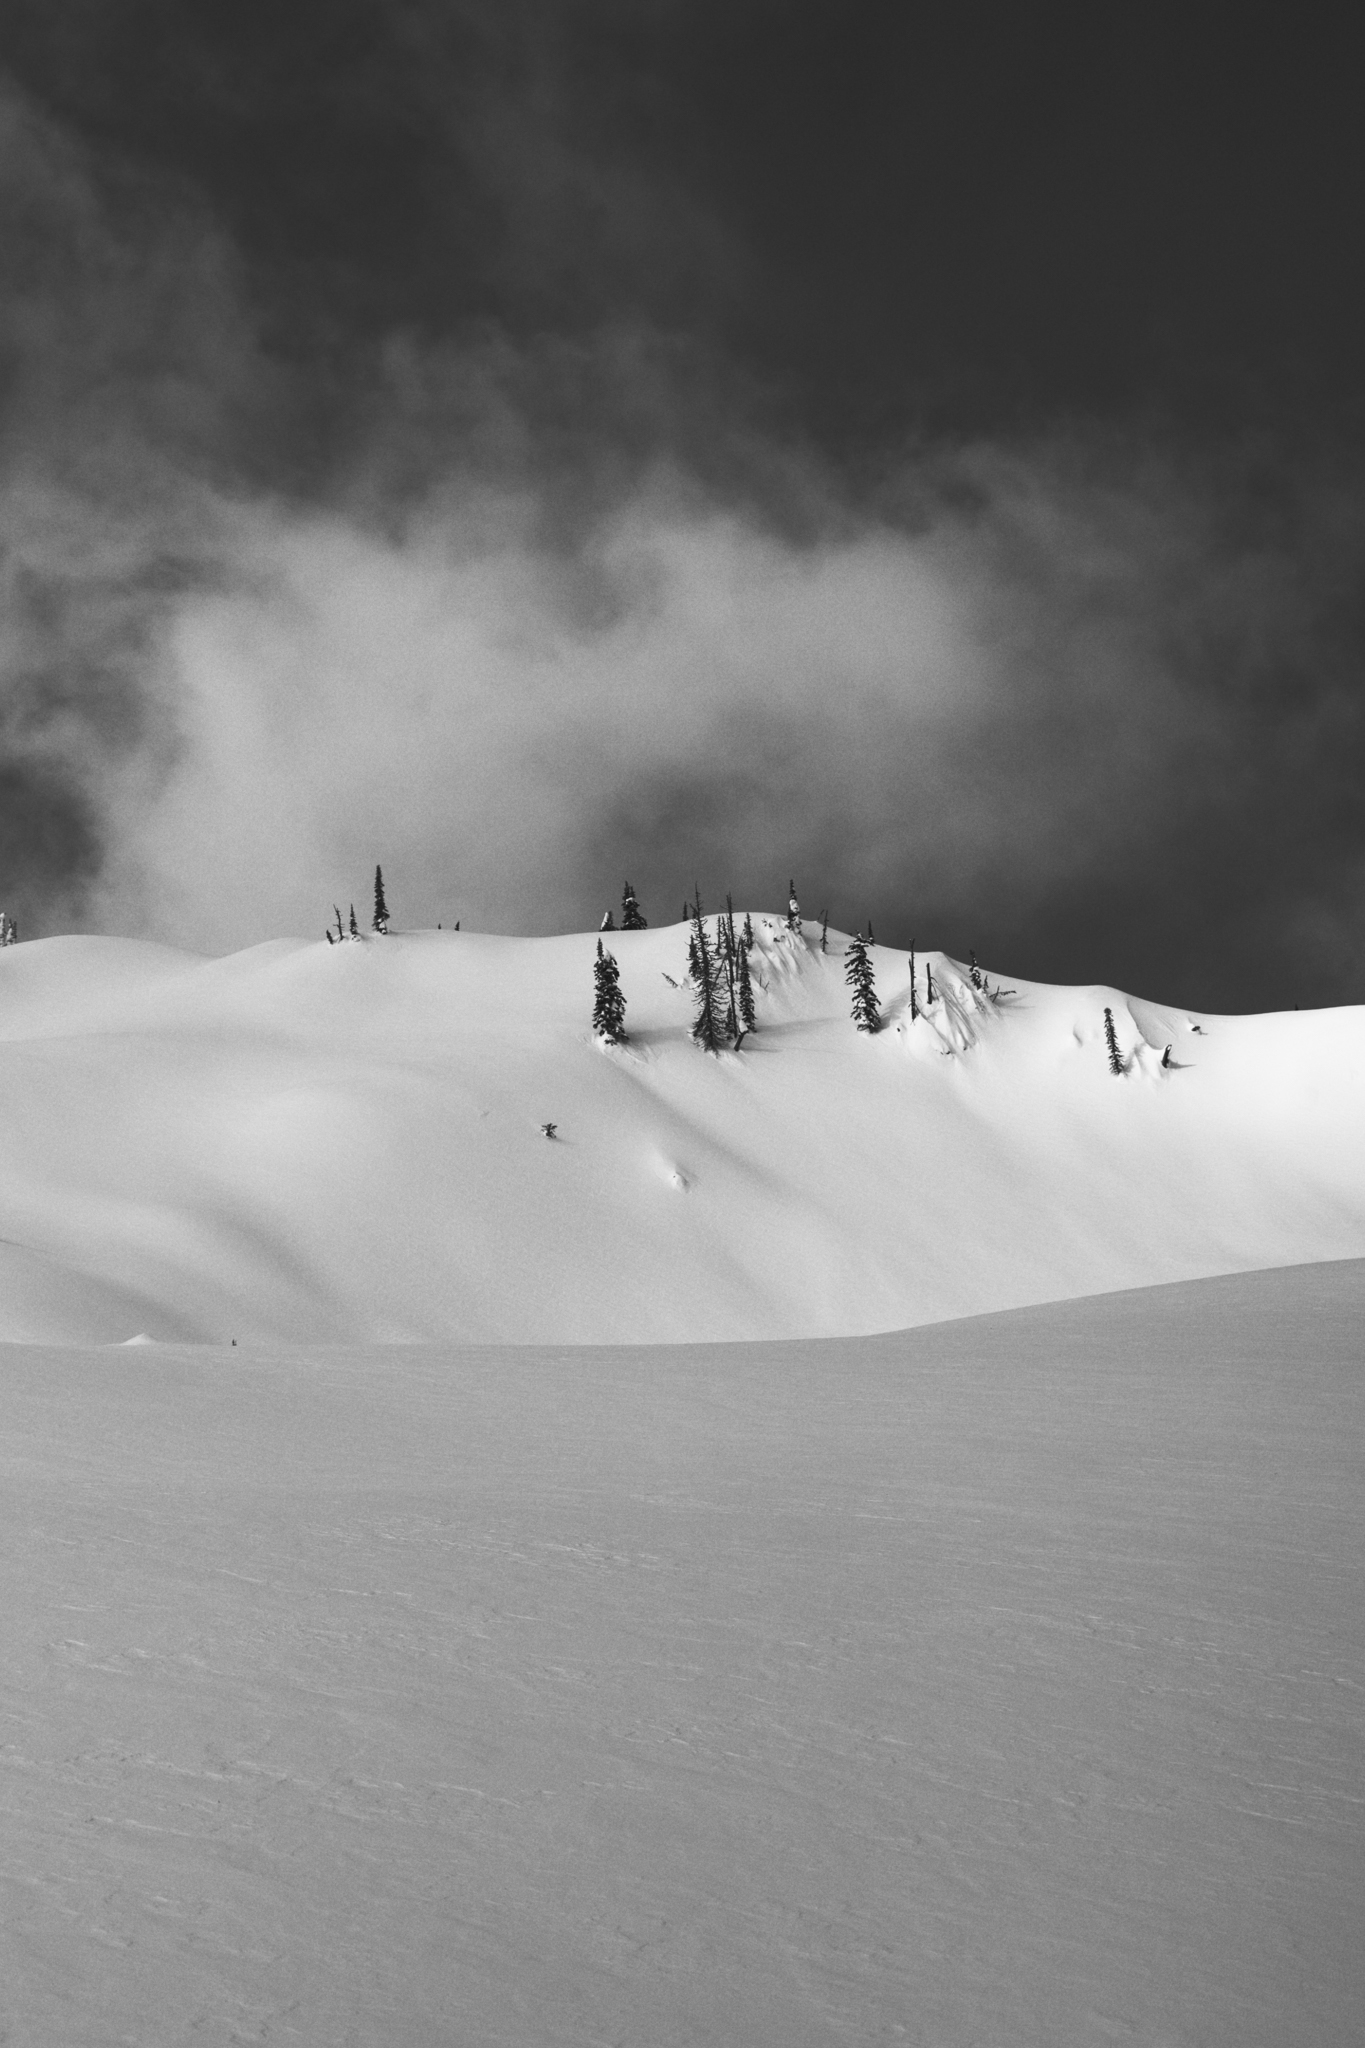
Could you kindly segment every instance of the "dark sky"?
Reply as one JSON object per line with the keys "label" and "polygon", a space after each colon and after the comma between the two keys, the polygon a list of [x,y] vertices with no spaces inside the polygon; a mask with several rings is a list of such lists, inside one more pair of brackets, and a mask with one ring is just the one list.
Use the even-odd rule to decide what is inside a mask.
{"label": "dark sky", "polygon": [[996,11],[663,0],[592,4],[9,0],[0,27],[0,475],[5,585],[0,637],[0,900],[30,930],[137,931],[215,950],[290,929],[311,934],[382,857],[397,918],[537,931],[594,923],[628,872],[656,920],[675,918],[689,889],[777,906],[794,872],[807,909],[1039,979],[1096,981],[1215,1010],[1365,1000],[1364,595],[1364,175],[1350,45],[1298,26],[1224,33],[1111,10]]}

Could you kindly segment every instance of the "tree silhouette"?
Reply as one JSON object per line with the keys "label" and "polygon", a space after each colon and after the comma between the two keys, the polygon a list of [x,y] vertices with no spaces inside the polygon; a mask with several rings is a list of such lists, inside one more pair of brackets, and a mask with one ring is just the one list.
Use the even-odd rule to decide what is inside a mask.
{"label": "tree silhouette", "polygon": [[870,1033],[878,1032],[881,1022],[876,996],[874,972],[865,941],[856,932],[846,954],[845,980],[853,992],[852,1017],[858,1029]]}
{"label": "tree silhouette", "polygon": [[594,1031],[610,1043],[619,1044],[626,1042],[625,1017],[625,1001],[619,985],[619,973],[617,963],[612,954],[606,951],[599,936],[594,967],[595,994],[592,1021]]}

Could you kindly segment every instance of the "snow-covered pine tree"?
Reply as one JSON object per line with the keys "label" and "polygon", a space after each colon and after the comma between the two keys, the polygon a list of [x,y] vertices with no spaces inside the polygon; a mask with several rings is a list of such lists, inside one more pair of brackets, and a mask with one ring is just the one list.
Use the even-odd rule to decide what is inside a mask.
{"label": "snow-covered pine tree", "polygon": [[599,936],[594,967],[595,994],[592,1021],[594,1031],[609,1043],[618,1044],[626,1042],[625,1017],[625,1000],[619,986],[619,971],[614,957],[606,951]]}
{"label": "snow-covered pine tree", "polygon": [[622,903],[622,930],[642,930],[647,928],[647,922],[642,913],[634,889],[630,882],[625,882]]}
{"label": "snow-covered pine tree", "polygon": [[1110,1072],[1118,1077],[1124,1075],[1124,1065],[1118,1043],[1112,1010],[1107,1005],[1104,1012],[1105,1024],[1105,1034]]}
{"label": "snow-covered pine tree", "polygon": [[969,956],[970,960],[969,975],[973,986],[979,991],[984,991],[985,986],[979,969],[975,952],[971,950]]}
{"label": "snow-covered pine tree", "polygon": [[748,947],[741,944],[737,952],[736,983],[738,1014],[742,1035],[756,1031],[756,1020],[752,984],[748,963]]}
{"label": "snow-covered pine tree", "polygon": [[725,1034],[720,983],[723,978],[723,968],[716,958],[706,932],[701,900],[697,892],[692,937],[697,966],[694,972],[697,1006],[691,1034],[709,1052],[719,1054]]}
{"label": "snow-covered pine tree", "polygon": [[377,934],[387,935],[389,922],[389,913],[386,905],[381,867],[377,865],[375,872],[374,895],[374,908],[372,928]]}
{"label": "snow-covered pine tree", "polygon": [[846,982],[853,992],[851,1017],[859,1030],[874,1034],[880,1027],[880,1017],[877,1002],[873,967],[868,955],[866,942],[856,932],[846,953]]}
{"label": "snow-covered pine tree", "polygon": [[599,931],[609,931],[615,929],[613,914],[609,907],[603,918],[599,927]]}
{"label": "snow-covered pine tree", "polygon": [[755,936],[750,913],[746,912],[742,933],[742,940],[746,952],[754,946]]}
{"label": "snow-covered pine tree", "polygon": [[912,1023],[917,1020],[919,1013],[917,990],[916,957],[913,948],[909,954],[910,977],[910,1014]]}
{"label": "snow-covered pine tree", "polygon": [[789,901],[786,922],[787,928],[794,932],[799,933],[801,929],[801,922],[800,909],[794,886],[794,879],[789,884]]}
{"label": "snow-covered pine tree", "polygon": [[361,939],[353,901],[350,906],[349,921],[349,938],[357,941]]}

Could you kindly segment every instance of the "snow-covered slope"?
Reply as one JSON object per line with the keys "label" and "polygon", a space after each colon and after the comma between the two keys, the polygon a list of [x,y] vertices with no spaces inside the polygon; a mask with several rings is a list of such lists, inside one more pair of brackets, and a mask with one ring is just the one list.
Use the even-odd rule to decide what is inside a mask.
{"label": "snow-covered slope", "polygon": [[16,2048],[343,2048],[1099,2048],[1346,2048],[1365,2014],[1365,1483],[1364,1263],[1347,1262],[1101,1297],[861,1340],[689,1348],[0,1349],[0,2039]]}
{"label": "snow-covered slope", "polygon": [[[128,941],[65,937],[0,951],[0,1338],[67,1342],[129,1338],[634,1342],[861,1333],[1062,1297],[1270,1265],[1365,1255],[1365,1012],[1357,1010],[1199,1018],[1103,989],[1028,985],[990,1000],[943,954],[927,956],[942,995],[929,1016],[910,1022],[907,956],[873,949],[886,1028],[869,1038],[850,1026],[841,937],[789,936],[776,919],[756,918],[759,1028],[739,1053],[709,1058],[690,1041],[685,927],[614,934],[631,1042],[608,1049],[589,1032],[595,934],[529,940],[429,931],[337,946],[279,941],[215,961]],[[1127,1072],[1108,1071],[1104,1006],[1113,1007]]]}

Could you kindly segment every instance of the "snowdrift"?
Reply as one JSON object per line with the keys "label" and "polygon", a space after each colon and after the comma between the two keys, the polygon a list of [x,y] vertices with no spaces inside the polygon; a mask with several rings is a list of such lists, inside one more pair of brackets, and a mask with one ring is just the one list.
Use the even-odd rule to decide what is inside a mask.
{"label": "snowdrift", "polygon": [[[912,1021],[908,957],[872,949],[885,1028],[869,1038],[849,1023],[843,939],[755,916],[758,1030],[738,1052],[710,1058],[691,1041],[685,926],[610,935],[627,1004],[628,1044],[607,1048],[590,1033],[595,933],[536,940],[422,931],[333,946],[281,940],[218,960],[121,940],[64,937],[0,950],[0,1338],[39,1342],[188,1341],[631,1343],[861,1334],[1079,1295],[1270,1266],[1365,1256],[1365,1013],[1358,1009],[1227,1018],[1197,1016],[1102,988],[975,987],[966,968],[938,952],[919,958],[939,992],[932,1010]],[[1109,1071],[1104,1008],[1113,1009],[1124,1072]]]}

